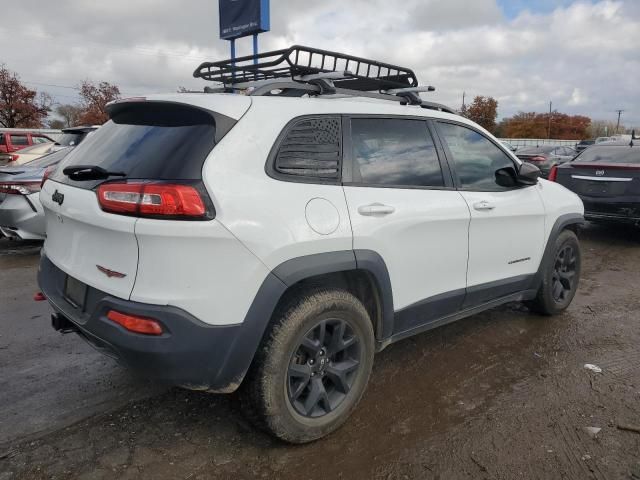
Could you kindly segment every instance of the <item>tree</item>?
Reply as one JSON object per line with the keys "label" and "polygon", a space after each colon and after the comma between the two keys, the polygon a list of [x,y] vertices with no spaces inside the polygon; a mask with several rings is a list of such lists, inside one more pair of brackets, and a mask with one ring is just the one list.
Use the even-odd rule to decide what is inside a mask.
{"label": "tree", "polygon": [[21,83],[19,77],[16,73],[9,70],[4,65],[0,65],[0,125],[6,128],[34,128],[41,127],[45,118],[51,109],[52,101],[51,97],[47,94],[43,92],[38,93],[34,90],[29,89]]}
{"label": "tree", "polygon": [[101,82],[97,85],[86,79],[82,84],[80,88],[81,104],[81,114],[78,121],[83,124],[97,125],[105,123],[109,119],[106,109],[106,105],[113,100],[120,98],[120,91],[118,87],[107,82]]}
{"label": "tree", "polygon": [[491,132],[495,131],[496,125],[497,112],[498,102],[492,97],[476,96],[471,104],[467,108],[466,105],[462,114],[471,120],[477,123],[486,129]]}
{"label": "tree", "polygon": [[58,119],[52,119],[47,122],[47,126],[51,129],[55,129],[59,130],[64,128],[67,126],[65,122],[65,121]]}
{"label": "tree", "polygon": [[80,119],[83,112],[82,107],[77,105],[69,104],[62,104],[57,107],[55,111],[57,115],[63,119],[63,127],[72,127],[76,126],[80,124]]}
{"label": "tree", "polygon": [[551,113],[551,121],[548,113],[543,114],[532,112],[520,112],[512,117],[504,119],[501,123],[501,133],[504,137],[513,138],[547,138],[575,140],[589,138],[588,130],[591,123],[591,119],[585,116],[577,115],[572,116],[555,111]]}

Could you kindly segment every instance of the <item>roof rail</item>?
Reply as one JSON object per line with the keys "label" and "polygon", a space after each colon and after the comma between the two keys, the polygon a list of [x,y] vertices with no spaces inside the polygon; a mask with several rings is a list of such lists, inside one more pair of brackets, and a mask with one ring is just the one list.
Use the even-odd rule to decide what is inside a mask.
{"label": "roof rail", "polygon": [[329,72],[350,72],[350,76],[333,81],[337,87],[361,91],[383,90],[397,88],[418,87],[416,74],[408,68],[353,56],[299,45],[295,45],[290,48],[231,59],[214,62],[204,62],[194,72],[194,77],[212,81],[222,82],[225,86],[232,87],[236,84],[251,81],[281,78],[291,78]]}

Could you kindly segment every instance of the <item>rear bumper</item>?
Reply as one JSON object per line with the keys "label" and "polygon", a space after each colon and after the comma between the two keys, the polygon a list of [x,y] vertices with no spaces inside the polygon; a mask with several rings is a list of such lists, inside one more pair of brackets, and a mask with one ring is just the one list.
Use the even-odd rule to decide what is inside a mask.
{"label": "rear bumper", "polygon": [[44,240],[45,236],[45,220],[43,211],[38,196],[38,192],[27,196],[19,195],[7,195],[0,205],[0,227],[5,235],[25,240]]}
{"label": "rear bumper", "polygon": [[640,220],[640,198],[634,203],[629,197],[617,198],[607,198],[595,199],[592,197],[579,196],[583,201],[585,208],[585,219],[590,220],[602,220],[637,224]]}
{"label": "rear bumper", "polygon": [[[115,358],[143,376],[166,384],[193,389],[226,393],[234,391],[240,384],[251,362],[264,329],[264,324],[260,325],[250,321],[238,325],[224,326],[213,326],[205,324],[186,312],[176,307],[152,305],[120,299],[88,286],[84,309],[77,308],[66,299],[63,293],[66,275],[43,254],[38,275],[39,286],[58,316],[58,322],[68,326],[102,352]],[[149,336],[130,332],[105,317],[110,309],[124,313],[149,317],[161,322],[164,332],[161,336]]]}

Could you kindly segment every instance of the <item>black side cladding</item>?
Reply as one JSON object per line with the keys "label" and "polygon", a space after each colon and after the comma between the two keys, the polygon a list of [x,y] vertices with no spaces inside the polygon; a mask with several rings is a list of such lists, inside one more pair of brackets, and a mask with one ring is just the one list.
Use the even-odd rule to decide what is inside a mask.
{"label": "black side cladding", "polygon": [[273,177],[285,180],[298,181],[310,180],[335,182],[339,181],[341,168],[342,151],[341,138],[341,119],[336,116],[323,116],[319,117],[307,117],[294,120],[286,127],[277,144],[277,150],[267,171]]}

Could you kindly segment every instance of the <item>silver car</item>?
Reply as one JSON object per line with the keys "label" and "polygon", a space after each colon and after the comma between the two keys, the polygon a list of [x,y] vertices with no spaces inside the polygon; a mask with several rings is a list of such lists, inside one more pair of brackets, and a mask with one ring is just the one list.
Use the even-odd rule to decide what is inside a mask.
{"label": "silver car", "polygon": [[20,166],[0,167],[0,232],[10,238],[25,240],[45,240],[45,222],[44,213],[39,198],[40,187],[45,173],[48,168],[53,167],[58,163],[72,150],[68,147]]}

